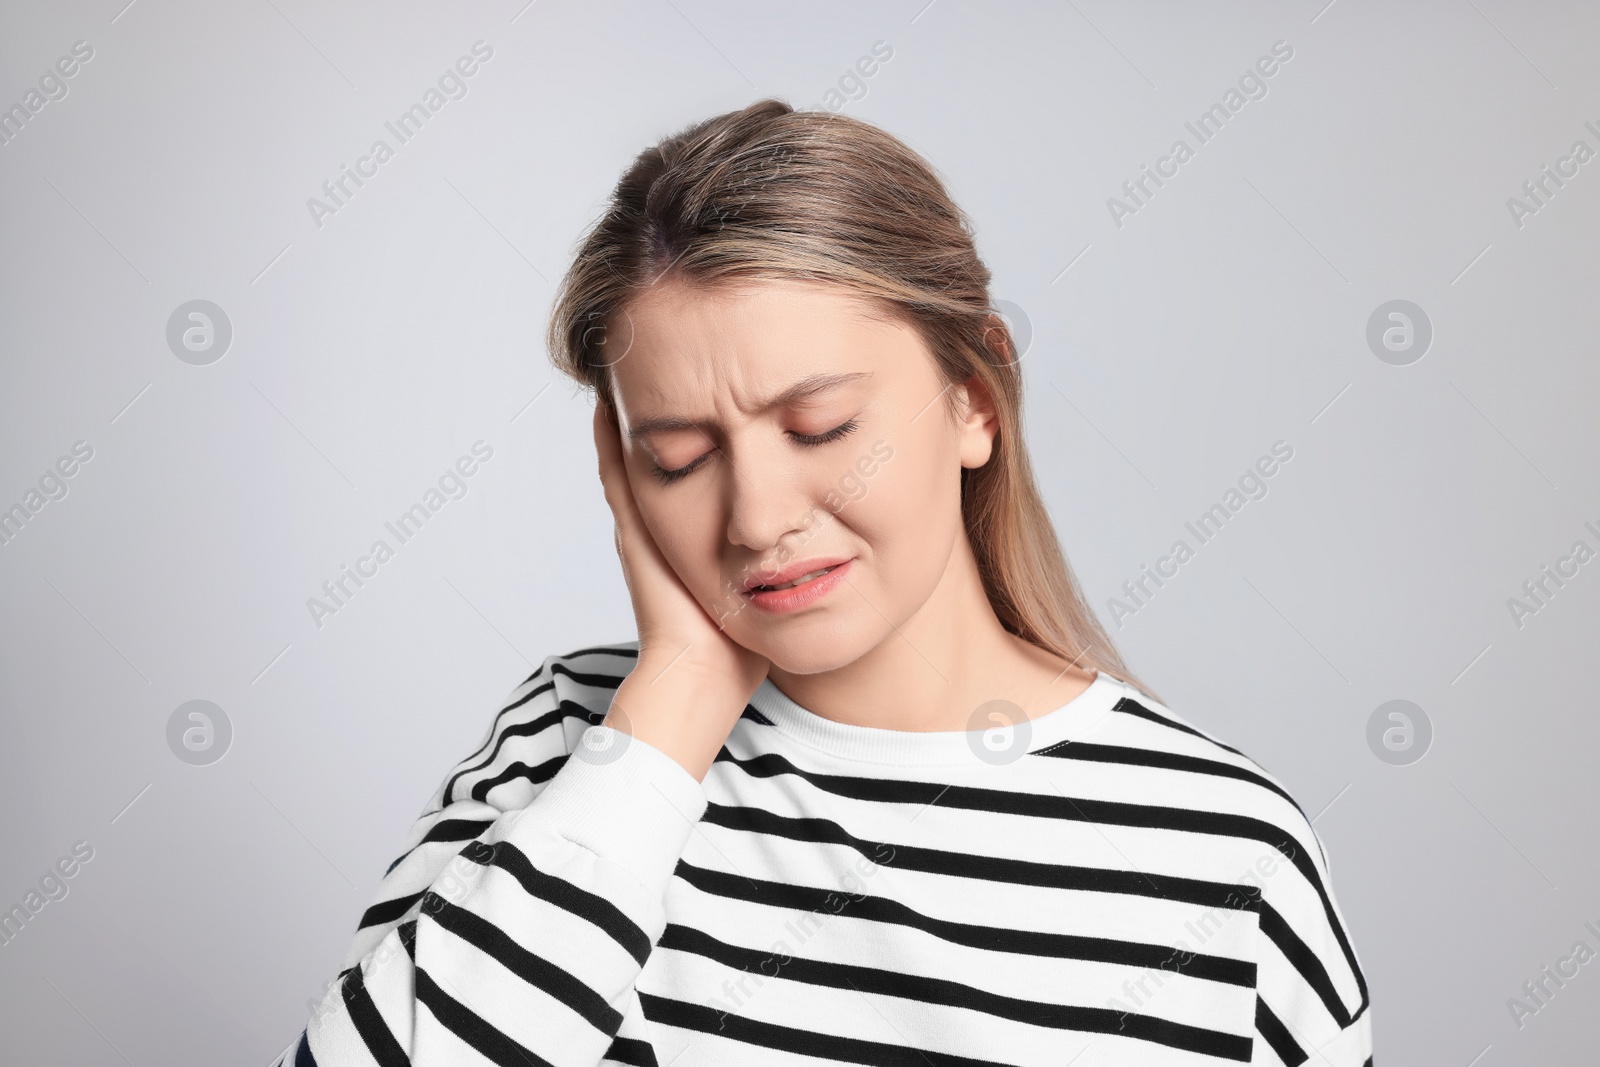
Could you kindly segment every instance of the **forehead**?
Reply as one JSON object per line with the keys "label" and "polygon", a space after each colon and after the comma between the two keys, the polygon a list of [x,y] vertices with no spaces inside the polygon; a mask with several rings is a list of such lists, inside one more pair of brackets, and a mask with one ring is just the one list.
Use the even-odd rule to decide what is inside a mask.
{"label": "forehead", "polygon": [[711,392],[725,393],[738,403],[771,393],[810,375],[866,370],[877,377],[910,354],[924,351],[915,331],[874,303],[836,285],[787,279],[705,289],[668,281],[647,290],[624,308],[611,328],[627,346],[627,354],[610,367],[617,398],[623,409],[661,404],[686,404]]}

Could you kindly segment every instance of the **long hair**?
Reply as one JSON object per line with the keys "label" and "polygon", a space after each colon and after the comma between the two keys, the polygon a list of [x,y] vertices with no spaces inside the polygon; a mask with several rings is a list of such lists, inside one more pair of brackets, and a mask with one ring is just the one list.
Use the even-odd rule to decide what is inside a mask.
{"label": "long hair", "polygon": [[[833,283],[920,331],[947,386],[978,377],[994,400],[999,426],[989,462],[960,472],[963,521],[989,600],[1004,629],[1077,665],[1101,670],[1144,691],[1084,599],[1037,489],[1022,435],[1021,377],[1010,328],[989,301],[990,271],[977,255],[970,223],[929,163],[902,142],[870,123],[823,111],[797,111],[781,100],[768,99],[694,124],[641,152],[620,178],[604,211],[578,243],[574,260],[558,286],[546,339],[556,369],[595,392],[597,404],[612,404],[609,366],[621,356],[606,344],[619,312],[642,290],[668,279],[703,288],[749,280],[793,279]],[[954,393],[945,389],[947,416],[955,412]]]}

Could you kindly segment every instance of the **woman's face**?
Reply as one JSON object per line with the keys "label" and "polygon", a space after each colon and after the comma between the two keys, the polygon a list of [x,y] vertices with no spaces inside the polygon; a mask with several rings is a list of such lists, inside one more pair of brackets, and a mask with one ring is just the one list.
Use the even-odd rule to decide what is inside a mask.
{"label": "woman's face", "polygon": [[[610,368],[630,480],[646,525],[680,580],[732,639],[792,673],[804,674],[844,667],[872,649],[919,612],[941,581],[962,531],[960,469],[987,462],[994,430],[992,413],[977,409],[958,424],[949,418],[931,353],[912,328],[872,317],[867,307],[836,286],[781,280],[707,292],[665,282],[636,299],[613,327],[626,354]],[[843,562],[839,572],[779,593],[746,594],[748,585]],[[954,388],[959,401],[986,395],[972,383]]]}

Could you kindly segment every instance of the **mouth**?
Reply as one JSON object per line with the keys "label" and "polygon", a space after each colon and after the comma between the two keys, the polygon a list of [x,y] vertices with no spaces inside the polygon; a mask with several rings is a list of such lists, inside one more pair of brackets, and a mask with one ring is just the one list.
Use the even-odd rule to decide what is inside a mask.
{"label": "mouth", "polygon": [[801,561],[786,568],[766,576],[765,581],[750,575],[744,583],[746,593],[779,591],[794,588],[828,574],[849,562],[852,557],[825,557]]}
{"label": "mouth", "polygon": [[804,561],[772,576],[765,582],[752,578],[747,580],[744,595],[751,604],[768,611],[786,613],[800,610],[820,600],[842,582],[855,558],[819,559]]}
{"label": "mouth", "polygon": [[752,591],[775,591],[793,588],[820,577],[831,572],[835,567],[828,567],[804,575],[792,581],[774,585],[758,584],[752,587]]}

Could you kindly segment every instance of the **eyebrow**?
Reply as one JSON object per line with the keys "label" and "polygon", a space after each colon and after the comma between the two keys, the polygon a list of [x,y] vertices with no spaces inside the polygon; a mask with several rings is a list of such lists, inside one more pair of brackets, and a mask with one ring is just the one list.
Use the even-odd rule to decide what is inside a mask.
{"label": "eyebrow", "polygon": [[[856,381],[871,377],[873,372],[849,372],[845,373],[811,375],[799,381],[759,404],[757,412],[764,412],[776,407],[792,404]],[[629,429],[629,439],[634,440],[655,433],[699,428],[700,422],[680,416],[661,416],[640,420]]]}

